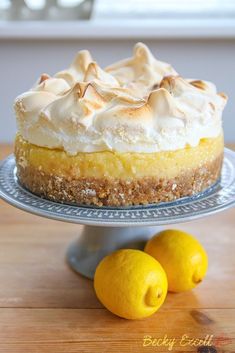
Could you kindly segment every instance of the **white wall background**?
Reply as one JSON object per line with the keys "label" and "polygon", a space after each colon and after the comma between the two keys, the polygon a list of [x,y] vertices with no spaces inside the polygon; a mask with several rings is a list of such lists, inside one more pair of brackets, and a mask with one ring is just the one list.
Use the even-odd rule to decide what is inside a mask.
{"label": "white wall background", "polygon": [[[77,51],[85,48],[91,51],[94,58],[102,67],[114,61],[131,55],[132,47],[137,40],[125,39],[116,39],[112,40],[108,39],[81,39],[61,40],[37,39],[17,40],[4,38],[0,40],[0,142],[12,142],[16,129],[14,114],[12,108],[13,101],[16,96],[31,87],[41,73],[45,72],[51,74],[68,66]],[[216,84],[219,91],[223,91],[229,95],[229,101],[224,113],[224,120],[225,138],[227,142],[235,141],[235,39],[164,39],[166,40],[156,39],[146,40],[138,38],[147,44],[159,59],[170,62],[180,74],[186,77],[203,79],[212,81]]]}

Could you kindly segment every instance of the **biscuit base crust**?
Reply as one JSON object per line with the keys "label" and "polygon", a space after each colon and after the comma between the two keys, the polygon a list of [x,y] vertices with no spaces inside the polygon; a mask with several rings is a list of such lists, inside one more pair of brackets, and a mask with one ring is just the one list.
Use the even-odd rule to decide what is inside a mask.
{"label": "biscuit base crust", "polygon": [[70,179],[53,174],[49,174],[42,171],[29,164],[23,167],[21,163],[17,163],[17,175],[22,185],[33,193],[50,200],[63,203],[70,203],[101,206],[111,206],[115,207],[119,206],[144,205],[152,203],[167,202],[172,201],[187,196],[193,195],[203,191],[216,182],[220,176],[223,158],[222,153],[211,161],[204,164],[193,170],[188,170],[187,173],[182,173],[172,179],[153,177],[145,177],[128,180],[113,178],[82,177],[75,179]]}

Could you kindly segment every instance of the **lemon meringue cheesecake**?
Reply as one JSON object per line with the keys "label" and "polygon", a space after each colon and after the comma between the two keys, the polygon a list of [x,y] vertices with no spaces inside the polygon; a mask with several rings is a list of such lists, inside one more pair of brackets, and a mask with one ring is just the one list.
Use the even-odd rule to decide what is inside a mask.
{"label": "lemon meringue cheesecake", "polygon": [[15,153],[18,178],[22,185],[32,192],[42,197],[59,202],[103,206],[126,206],[170,201],[200,192],[216,182],[220,175],[223,157],[223,147],[222,112],[228,98],[222,93],[218,94],[214,85],[206,81],[184,79],[168,64],[155,59],[147,47],[139,42],[135,47],[133,57],[114,64],[102,70],[87,51],[79,52],[68,69],[57,73],[52,77],[44,73],[32,89],[16,98],[14,105],[18,127],[15,143]]}

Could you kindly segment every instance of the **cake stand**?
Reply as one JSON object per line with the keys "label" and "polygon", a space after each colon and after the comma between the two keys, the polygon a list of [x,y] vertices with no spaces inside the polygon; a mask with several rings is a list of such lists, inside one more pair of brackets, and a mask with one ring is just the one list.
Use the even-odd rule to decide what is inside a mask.
{"label": "cake stand", "polygon": [[14,156],[12,155],[5,159],[0,166],[0,197],[12,205],[28,212],[41,216],[57,220],[76,223],[84,225],[77,240],[69,246],[67,253],[67,260],[70,266],[77,272],[89,278],[93,278],[96,266],[103,257],[110,252],[119,248],[143,248],[145,241],[164,225],[177,224],[175,223],[189,221],[211,215],[231,207],[235,204],[235,153],[225,148],[225,156],[222,170],[221,179],[214,185],[203,192],[192,197],[186,197],[176,201],[167,203],[153,204],[146,206],[125,207],[119,208],[106,207],[82,206],[58,203],[43,199],[33,194],[21,186],[16,175],[16,169]]}

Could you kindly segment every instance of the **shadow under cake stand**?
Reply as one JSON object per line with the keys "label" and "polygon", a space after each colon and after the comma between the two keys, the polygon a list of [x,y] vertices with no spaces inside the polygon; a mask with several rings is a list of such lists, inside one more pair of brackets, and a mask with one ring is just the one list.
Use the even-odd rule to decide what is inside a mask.
{"label": "shadow under cake stand", "polygon": [[77,240],[70,245],[67,252],[67,262],[75,271],[89,278],[93,278],[96,267],[100,260],[107,254],[119,248],[143,248],[146,240],[159,230],[161,226],[185,222],[211,215],[231,207],[235,204],[235,152],[225,148],[225,154],[222,171],[221,178],[217,183],[203,192],[191,197],[186,197],[176,201],[167,203],[153,204],[146,206],[123,207],[121,208],[82,206],[63,204],[43,199],[33,194],[21,186],[16,175],[15,157],[11,155],[3,161],[0,166],[0,197],[8,203],[25,211],[41,216],[61,221],[82,224],[84,226]]}

